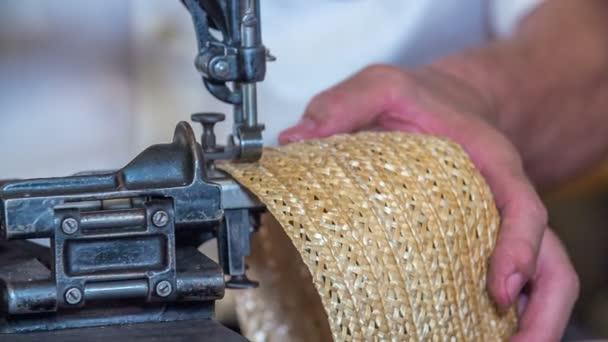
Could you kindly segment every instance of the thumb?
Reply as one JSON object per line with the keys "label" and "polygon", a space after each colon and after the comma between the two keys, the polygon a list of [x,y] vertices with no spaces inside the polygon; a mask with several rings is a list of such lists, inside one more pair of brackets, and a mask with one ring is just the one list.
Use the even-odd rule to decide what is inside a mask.
{"label": "thumb", "polygon": [[341,83],[317,95],[310,101],[300,122],[280,134],[278,141],[282,144],[306,139],[327,137],[334,134],[354,132],[366,128],[375,122],[381,114],[395,110],[401,87],[403,82],[402,73],[398,68],[387,66],[372,66],[367,68]]}

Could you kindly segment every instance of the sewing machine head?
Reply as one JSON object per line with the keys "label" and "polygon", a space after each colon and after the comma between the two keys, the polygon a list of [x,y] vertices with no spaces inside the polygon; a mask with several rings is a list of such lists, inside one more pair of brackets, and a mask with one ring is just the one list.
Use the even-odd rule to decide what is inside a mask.
{"label": "sewing machine head", "polygon": [[[258,0],[181,0],[192,15],[199,47],[195,65],[202,74],[205,86],[216,98],[234,105],[234,130],[226,146],[218,145],[212,127],[225,118],[221,113],[194,113],[192,120],[203,124],[203,134],[199,144],[188,122],[178,123],[172,143],[150,146],[122,169],[111,172],[88,172],[69,177],[0,182],[1,243],[0,253],[19,248],[0,263],[0,317],[0,333],[4,333],[155,321],[212,317],[214,301],[223,297],[225,288],[250,288],[258,285],[246,277],[245,257],[249,254],[250,234],[257,228],[259,213],[265,209],[261,203],[227,175],[215,168],[215,161],[222,159],[250,162],[258,161],[262,152],[262,126],[257,122],[256,83],[263,80],[268,53],[261,41]],[[218,240],[219,264],[196,251],[199,244],[214,238]],[[50,248],[34,247],[22,240],[47,237],[51,241]],[[211,34],[211,27],[221,32],[221,40]]]}
{"label": "sewing machine head", "polygon": [[[255,161],[260,158],[262,150],[262,132],[265,126],[258,124],[256,83],[263,81],[266,71],[266,61],[275,60],[261,42],[260,8],[257,0],[229,0],[221,1],[199,0],[181,0],[191,13],[196,33],[199,52],[195,60],[195,66],[203,76],[203,82],[208,91],[220,100],[234,106],[234,120],[233,133],[226,148],[219,151],[208,150],[211,159],[220,158],[235,158],[242,161]],[[213,114],[196,116],[203,124],[217,122],[218,117]],[[210,27],[220,32],[221,40],[210,33]],[[231,89],[226,83],[232,83]]]}

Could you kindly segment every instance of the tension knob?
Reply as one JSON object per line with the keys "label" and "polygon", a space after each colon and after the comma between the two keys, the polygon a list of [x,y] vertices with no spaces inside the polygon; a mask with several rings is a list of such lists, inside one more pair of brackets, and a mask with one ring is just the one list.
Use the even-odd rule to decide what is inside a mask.
{"label": "tension knob", "polygon": [[214,132],[214,128],[217,123],[225,120],[225,115],[220,113],[195,113],[197,114],[192,114],[191,119],[193,122],[197,122],[203,125],[203,132],[201,138],[201,144],[203,151],[208,153],[217,152],[218,150],[216,143],[216,136]]}

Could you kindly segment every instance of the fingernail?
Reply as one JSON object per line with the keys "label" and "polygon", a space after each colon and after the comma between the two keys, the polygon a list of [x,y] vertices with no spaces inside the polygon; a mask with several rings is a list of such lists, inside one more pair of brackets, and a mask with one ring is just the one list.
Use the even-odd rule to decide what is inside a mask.
{"label": "fingernail", "polygon": [[308,118],[302,118],[296,125],[289,129],[284,132],[284,138],[288,143],[297,142],[303,140],[305,135],[309,132],[313,131],[317,126],[316,122]]}
{"label": "fingernail", "polygon": [[529,298],[528,295],[523,294],[519,296],[517,304],[518,316],[522,316],[525,311],[526,310]]}
{"label": "fingernail", "polygon": [[[281,144],[285,144],[289,143],[296,142],[303,140],[303,138],[299,133],[294,127],[286,131],[281,133],[279,136],[279,141]],[[293,131],[291,130],[295,130],[295,132]]]}
{"label": "fingernail", "polygon": [[522,288],[523,288],[525,279],[522,274],[518,273],[514,273],[507,279],[506,284],[508,294],[510,301],[512,305],[515,301]]}
{"label": "fingernail", "polygon": [[299,141],[303,140],[303,138],[301,136],[297,135],[290,135],[286,137],[288,143],[298,142]]}

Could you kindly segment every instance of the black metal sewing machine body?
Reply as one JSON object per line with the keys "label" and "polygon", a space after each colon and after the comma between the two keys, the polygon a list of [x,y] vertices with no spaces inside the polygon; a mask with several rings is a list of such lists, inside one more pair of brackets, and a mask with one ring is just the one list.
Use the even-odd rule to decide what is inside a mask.
{"label": "black metal sewing machine body", "polygon": [[[119,171],[82,173],[70,177],[22,180],[0,181],[0,341],[9,336],[24,338],[32,332],[50,331],[60,341],[60,330],[68,328],[113,327],[114,334],[126,334],[130,331],[140,336],[145,329],[118,330],[133,323],[154,324],[165,321],[176,322],[189,320],[204,327],[209,334],[204,339],[231,335],[213,321],[215,301],[223,297],[225,288],[251,288],[258,284],[246,277],[245,257],[249,254],[249,238],[259,223],[259,214],[265,209],[261,203],[227,175],[215,168],[218,160],[256,161],[261,157],[263,125],[258,123],[256,84],[264,79],[267,60],[273,60],[261,41],[259,0],[181,0],[192,16],[198,44],[195,66],[202,75],[204,86],[219,100],[232,104],[234,109],[233,133],[225,146],[217,145],[213,126],[224,119],[224,114],[210,113],[193,114],[192,120],[203,124],[203,136],[198,144],[189,123],[178,123],[172,143],[152,145]],[[200,244],[217,237],[219,263],[196,251]],[[50,248],[38,246],[26,240],[35,238],[50,239]],[[222,33],[219,39],[211,34],[212,28]]]}
{"label": "black metal sewing machine body", "polygon": [[[172,143],[152,146],[143,152],[124,168],[115,172],[82,174],[71,177],[4,182],[0,189],[2,235],[5,240],[20,240],[34,238],[50,238],[50,256],[20,259],[11,264],[0,267],[1,291],[6,316],[0,324],[0,332],[4,333],[154,321],[207,318],[213,317],[213,301],[223,298],[225,287],[251,287],[255,285],[246,278],[244,257],[249,254],[249,238],[256,225],[256,216],[264,208],[257,200],[224,174],[210,167],[188,123],[179,123]],[[196,250],[198,245],[212,238],[218,238],[219,265]],[[119,304],[109,316],[107,311],[101,309],[125,300],[140,304],[138,316],[128,309],[124,315]],[[231,277],[226,283],[223,274]]]}

